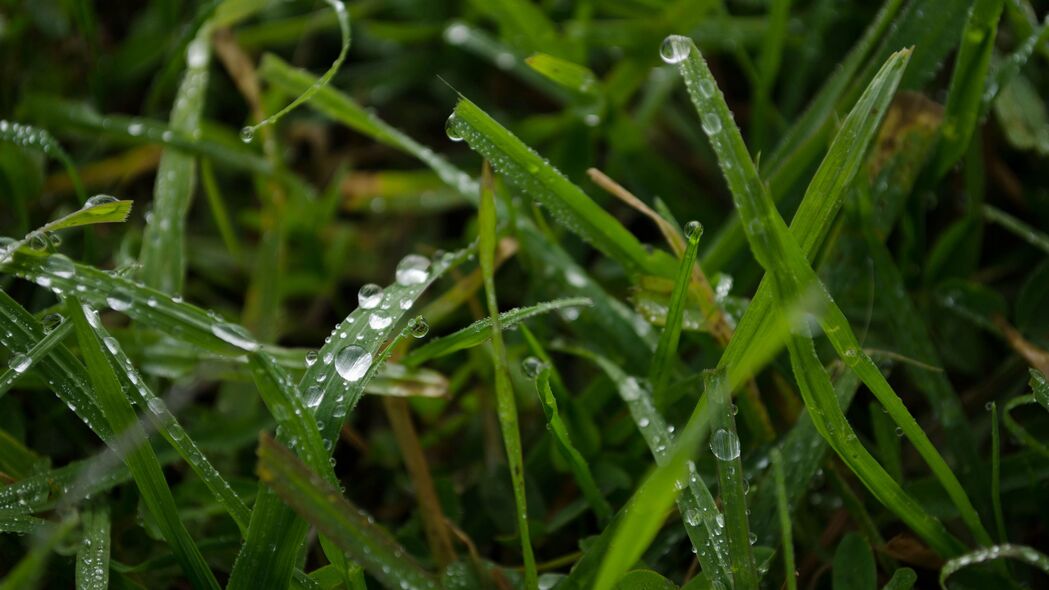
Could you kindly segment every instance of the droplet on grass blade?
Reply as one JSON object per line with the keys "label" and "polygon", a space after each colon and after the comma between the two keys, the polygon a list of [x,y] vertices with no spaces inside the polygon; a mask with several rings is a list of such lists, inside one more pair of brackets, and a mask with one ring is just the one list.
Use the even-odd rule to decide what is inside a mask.
{"label": "droplet on grass blade", "polygon": [[406,255],[398,264],[395,275],[397,283],[403,286],[408,286],[422,284],[429,278],[429,272],[430,260],[422,256],[414,254]]}
{"label": "droplet on grass blade", "polygon": [[740,446],[738,438],[736,434],[726,429],[722,428],[717,430],[712,436],[710,442],[710,448],[713,453],[719,460],[726,461],[731,461],[737,459],[740,455]]}
{"label": "droplet on grass blade", "polygon": [[455,127],[456,117],[453,112],[447,119],[445,123],[445,130],[449,139],[454,142],[460,142],[463,140],[463,136],[458,131]]}
{"label": "droplet on grass blade", "polygon": [[61,278],[69,279],[75,275],[75,267],[73,262],[66,256],[59,254],[53,254],[45,261],[45,270],[49,273]]}
{"label": "droplet on grass blade", "polygon": [[679,35],[670,35],[665,38],[660,47],[660,56],[665,63],[670,64],[678,64],[688,57],[691,50],[690,39],[687,37]]}
{"label": "droplet on grass blade", "polygon": [[526,376],[531,379],[535,379],[539,374],[543,367],[543,362],[538,358],[534,356],[529,356],[522,361],[522,370],[525,375]]}
{"label": "droplet on grass blade", "polygon": [[214,335],[220,339],[236,347],[249,352],[253,352],[258,350],[260,346],[246,329],[238,325],[227,323],[212,324],[211,330]]}
{"label": "droplet on grass blade", "polygon": [[9,361],[9,366],[11,370],[18,374],[24,373],[32,365],[32,359],[24,354],[17,353],[11,357]]}
{"label": "droplet on grass blade", "polygon": [[383,296],[383,290],[378,284],[370,283],[361,287],[358,293],[358,298],[359,306],[363,309],[372,309],[376,307],[381,303]]}
{"label": "droplet on grass blade", "polygon": [[355,344],[346,346],[337,353],[335,360],[335,366],[337,371],[344,380],[352,383],[360,380],[366,373],[372,362],[372,355],[363,348]]}

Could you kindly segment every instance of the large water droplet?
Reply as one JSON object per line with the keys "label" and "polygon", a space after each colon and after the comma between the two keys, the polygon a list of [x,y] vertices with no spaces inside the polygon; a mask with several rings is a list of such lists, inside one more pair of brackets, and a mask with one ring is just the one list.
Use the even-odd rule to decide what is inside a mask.
{"label": "large water droplet", "polygon": [[32,359],[24,354],[17,353],[11,357],[9,361],[9,368],[18,374],[24,373],[32,365]]}
{"label": "large water droplet", "polygon": [[445,130],[449,139],[454,142],[459,142],[463,140],[463,137],[459,131],[455,128],[456,116],[453,112],[447,119],[445,123]]}
{"label": "large water droplet", "polygon": [[411,335],[416,338],[422,338],[427,335],[430,327],[428,321],[422,316],[417,316],[410,324]]}
{"label": "large water droplet", "polygon": [[685,224],[684,230],[686,235],[689,239],[697,238],[702,235],[703,229],[702,225],[699,221],[693,220]]}
{"label": "large water droplet", "polygon": [[358,293],[358,298],[359,306],[364,309],[372,309],[376,307],[381,303],[383,296],[383,289],[378,284],[370,283],[361,287]]}
{"label": "large water droplet", "polygon": [[543,368],[544,364],[540,359],[534,356],[529,356],[522,361],[522,371],[528,378],[535,379],[539,374]]}
{"label": "large water droplet", "polygon": [[701,125],[704,131],[708,135],[714,135],[718,133],[722,130],[722,124],[720,119],[715,112],[709,112],[702,115],[701,120]]}
{"label": "large water droplet", "polygon": [[351,383],[359,381],[366,373],[372,362],[372,355],[360,346],[356,345],[349,345],[339,351],[335,359],[335,365],[336,369],[342,378]]}
{"label": "large water droplet", "polygon": [[627,401],[633,401],[639,399],[642,393],[641,386],[636,378],[631,376],[626,378],[621,389],[621,396]]}
{"label": "large water droplet", "polygon": [[690,38],[679,35],[670,35],[665,38],[660,47],[660,55],[664,62],[670,64],[678,64],[688,57],[691,50]]}
{"label": "large water droplet", "polygon": [[684,518],[685,522],[691,526],[698,526],[700,523],[700,517],[699,512],[695,509],[689,509],[684,513]]}
{"label": "large water droplet", "polygon": [[368,317],[369,327],[374,330],[380,330],[389,326],[392,322],[392,317],[377,313],[373,313]]}
{"label": "large water droplet", "polygon": [[59,254],[53,254],[45,261],[45,269],[48,273],[58,277],[67,279],[75,276],[75,267],[73,262],[66,256]]}
{"label": "large water droplet", "polygon": [[718,430],[711,436],[710,445],[711,450],[716,457],[723,461],[731,461],[737,459],[740,455],[740,446],[738,438],[736,434],[724,428]]}
{"label": "large water droplet", "polygon": [[98,206],[110,203],[117,202],[117,198],[109,195],[100,194],[88,198],[81,209],[91,209]]}
{"label": "large water droplet", "polygon": [[211,325],[211,330],[214,335],[220,339],[236,347],[249,352],[257,351],[260,347],[259,343],[255,341],[251,334],[243,327],[235,324],[227,323],[220,323]]}
{"label": "large water droplet", "polygon": [[125,311],[131,307],[132,303],[132,297],[128,292],[121,288],[117,288],[110,292],[106,299],[108,306],[115,311]]}
{"label": "large water droplet", "polygon": [[239,137],[243,143],[250,143],[254,140],[255,134],[255,128],[251,126],[245,126],[240,130]]}
{"label": "large water droplet", "polygon": [[698,87],[699,93],[705,98],[712,98],[716,90],[716,87],[713,81],[705,78],[699,81]]}
{"label": "large water droplet", "polygon": [[43,329],[46,334],[51,332],[55,329],[62,323],[64,319],[62,315],[58,313],[52,313],[44,317],[42,321]]}
{"label": "large water droplet", "polygon": [[397,283],[404,286],[418,285],[423,283],[429,278],[429,272],[430,260],[422,256],[414,254],[406,255],[398,264],[395,273]]}

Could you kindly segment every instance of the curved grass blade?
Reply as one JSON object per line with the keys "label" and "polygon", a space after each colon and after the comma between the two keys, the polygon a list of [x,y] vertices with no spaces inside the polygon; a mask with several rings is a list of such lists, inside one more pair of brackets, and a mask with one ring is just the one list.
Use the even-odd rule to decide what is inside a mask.
{"label": "curved grass blade", "polygon": [[491,320],[491,350],[495,379],[496,407],[511,476],[525,576],[524,584],[525,590],[537,590],[538,579],[527,516],[527,504],[525,494],[524,465],[516,403],[510,377],[494,280],[495,254],[497,242],[495,196],[490,170],[486,164],[482,178],[481,200],[478,214],[479,236],[479,259],[483,280],[487,306]]}
{"label": "curved grass blade", "polygon": [[950,576],[966,567],[999,559],[1007,558],[1019,561],[1036,568],[1049,575],[1049,557],[1028,546],[1011,544],[1004,544],[984,547],[949,560],[941,570],[939,578],[940,588],[947,590],[946,581]]}
{"label": "curved grass blade", "polygon": [[543,367],[535,379],[537,393],[547,419],[547,426],[554,438],[559,450],[569,466],[583,495],[594,512],[603,524],[612,518],[612,508],[602,494],[593,478],[588,464],[582,455],[573,444],[567,427],[559,413],[556,399],[550,386],[550,377],[551,371],[549,367]]}
{"label": "curved grass blade", "polygon": [[1003,408],[1002,420],[1008,431],[1020,441],[1032,449],[1045,457],[1049,457],[1049,443],[1044,442],[1033,436],[1028,430],[1024,428],[1011,416],[1010,412],[1014,409],[1020,406],[1030,404],[1037,404],[1034,395],[1024,395],[1015,397],[1007,402]]}
{"label": "curved grass blade", "polygon": [[678,359],[677,350],[680,337],[685,306],[699,244],[703,229],[699,225],[688,237],[688,244],[682,257],[672,293],[663,331],[653,357],[649,375],[653,388],[653,398],[658,408],[666,408],[666,392],[675,363]]}
{"label": "curved grass blade", "polygon": [[78,548],[75,575],[78,590],[105,590],[109,583],[110,541],[110,519],[108,506],[100,503],[81,513],[81,520],[83,535]]}
{"label": "curved grass blade", "polygon": [[32,237],[45,235],[49,232],[76,227],[101,223],[118,223],[126,221],[133,205],[133,201],[121,201],[106,195],[96,195],[87,201],[82,208],[57,220],[53,221],[30,233],[21,240],[11,243],[0,249],[0,263],[6,262],[17,250],[30,241]]}
{"label": "curved grass blade", "polygon": [[46,130],[16,122],[0,120],[0,141],[12,143],[23,148],[35,149],[52,158],[56,159],[66,169],[75,191],[81,202],[86,202],[87,198],[84,188],[76,168],[71,158],[58,141]]}
{"label": "curved grass blade", "polygon": [[1039,231],[1013,216],[1007,213],[990,205],[983,205],[983,213],[985,218],[990,221],[998,224],[1010,232],[1032,245],[1049,254],[1049,235]]}
{"label": "curved grass blade", "polygon": [[[491,318],[483,318],[448,336],[434,340],[414,350],[402,359],[401,363],[408,367],[416,367],[427,361],[479,345],[491,339],[492,335],[491,328],[493,322]],[[497,320],[504,331],[519,323],[536,316],[567,308],[592,305],[588,298],[577,297],[550,301],[522,308],[517,308],[500,313]]]}
{"label": "curved grass blade", "polygon": [[423,570],[391,536],[373,523],[371,517],[351,504],[334,488],[314,473],[289,451],[263,434],[258,449],[258,475],[265,484],[273,489],[304,518],[335,543],[348,555],[365,567],[368,572],[387,587],[425,590],[439,587],[432,575]]}
{"label": "curved grass blade", "polygon": [[[153,213],[145,229],[140,260],[142,265],[141,278],[146,285],[167,293],[181,293],[185,270],[185,243],[186,219],[195,187],[196,173],[196,162],[193,155],[167,148],[161,157],[157,170],[154,192]],[[198,31],[196,36],[186,49],[186,70],[171,113],[170,128],[191,137],[199,130],[208,81],[211,26],[206,23]]]}
{"label": "curved grass blade", "polygon": [[241,139],[249,143],[261,127],[274,124],[287,114],[302,104],[308,101],[324,87],[329,83],[341,66],[347,55],[351,42],[351,32],[348,12],[344,3],[340,0],[324,0],[335,12],[341,35],[341,47],[340,52],[334,62],[318,81],[314,83],[303,92],[289,104],[273,115],[254,125],[244,127],[241,131]]}
{"label": "curved grass blade", "polygon": [[217,581],[178,515],[178,510],[154,452],[129,402],[123,393],[118,379],[103,351],[103,345],[92,328],[91,323],[99,324],[95,310],[85,309],[73,296],[66,300],[66,312],[73,323],[100,409],[116,435],[113,447],[126,463],[141,493],[144,502],[156,520],[157,525],[174,552],[176,558],[191,584],[196,588],[219,588]]}
{"label": "curved grass blade", "polygon": [[[671,42],[681,43],[681,73],[689,83],[690,94],[720,163],[756,258],[772,277],[774,287],[780,297],[790,302],[804,293],[812,293],[826,312],[819,320],[824,332],[850,369],[856,372],[887,410],[940,481],[978,542],[989,543],[990,538],[970,500],[954,474],[872,360],[862,349],[846,318],[827,293],[809,264],[803,249],[793,237],[774,206],[747,153],[745,144],[710,71],[693,42],[678,37]],[[885,67],[905,65],[909,51],[902,51],[890,58]],[[832,152],[829,156],[843,157],[847,161],[850,157]],[[823,378],[829,391],[829,381],[824,372]],[[722,361],[729,356],[727,349]]]}

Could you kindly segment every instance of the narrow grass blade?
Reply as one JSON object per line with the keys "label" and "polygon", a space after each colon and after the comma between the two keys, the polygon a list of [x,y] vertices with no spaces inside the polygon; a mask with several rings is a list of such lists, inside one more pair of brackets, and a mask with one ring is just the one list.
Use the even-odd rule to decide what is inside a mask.
{"label": "narrow grass blade", "polygon": [[6,482],[14,482],[30,476],[35,472],[48,466],[49,462],[24,444],[5,430],[0,429],[0,475]]}
{"label": "narrow grass blade", "polygon": [[1034,395],[1024,395],[1015,397],[1007,402],[1003,408],[1002,420],[1008,431],[1021,442],[1045,457],[1049,457],[1049,443],[1043,442],[1033,435],[1013,418],[1010,412],[1019,406],[1031,404],[1037,404]]}
{"label": "narrow grass blade", "polygon": [[469,100],[460,98],[448,127],[454,137],[464,139],[470,147],[492,163],[493,167],[515,188],[546,206],[561,224],[631,271],[670,277],[674,275],[676,266],[672,258],[663,251],[649,252],[620,222],[594,202],[591,198],[539,155]]}
{"label": "narrow grass blade", "polygon": [[356,561],[362,564],[372,576],[388,587],[425,590],[439,588],[436,580],[412,559],[396,542],[391,535],[374,524],[371,517],[351,504],[334,488],[314,473],[289,451],[265,435],[260,439],[258,474],[264,483],[276,491],[285,502]]}
{"label": "narrow grass blade", "polygon": [[497,243],[496,224],[495,195],[490,172],[486,166],[482,184],[481,199],[478,217],[479,233],[479,259],[482,272],[488,310],[491,320],[490,325],[497,411],[511,475],[525,575],[524,587],[528,590],[538,589],[537,574],[528,525],[523,460],[515,397],[511,383],[494,282],[494,257]]}
{"label": "narrow grass blade", "polygon": [[33,149],[59,161],[66,170],[77,194],[81,202],[86,202],[87,198],[84,188],[76,168],[71,158],[58,141],[47,130],[16,122],[0,120],[0,141],[12,143],[20,147]]}
{"label": "narrow grass blade", "polygon": [[946,582],[950,576],[966,567],[1004,558],[1016,560],[1036,568],[1049,576],[1049,557],[1028,546],[1008,544],[983,547],[950,560],[941,569],[939,579],[940,587],[944,590],[948,588]]}
{"label": "narrow grass blade", "polygon": [[0,375],[0,399],[4,396],[13,384],[42,359],[49,355],[52,350],[63,341],[72,329],[72,325],[66,321],[58,320],[62,323],[55,327],[23,354],[16,349],[12,349],[15,355],[20,355],[21,363],[13,367],[10,367]]}
{"label": "narrow grass blade", "polygon": [[103,344],[96,335],[90,324],[100,322],[93,309],[83,309],[78,301],[72,297],[67,300],[66,312],[73,322],[99,406],[118,438],[113,447],[126,463],[138,486],[144,502],[156,520],[158,527],[171,546],[176,558],[194,588],[219,588],[215,578],[181,520],[175,503],[156,457],[130,403],[124,395],[114,370],[103,352]]}
{"label": "narrow grass blade", "polygon": [[991,478],[991,497],[997,533],[999,542],[1004,543],[1008,541],[1001,499],[1001,451],[999,418],[997,404],[991,401],[991,459],[992,463]]}
{"label": "narrow grass blade", "polygon": [[[154,190],[153,213],[146,227],[140,259],[142,266],[142,279],[145,284],[166,293],[181,293],[185,271],[185,245],[186,219],[195,187],[196,165],[194,156],[168,148],[163,154],[158,166]],[[204,24],[186,50],[187,67],[171,113],[171,129],[190,136],[197,132],[200,126],[208,79],[211,26]]]}
{"label": "narrow grass blade", "polygon": [[990,205],[983,205],[983,211],[984,217],[988,220],[1000,225],[1004,228],[1025,241],[1049,254],[1049,236],[1043,232],[1039,231],[1013,216],[1007,213]]}
{"label": "narrow grass blade", "polygon": [[48,526],[37,532],[38,537],[26,556],[17,563],[12,568],[0,582],[0,590],[21,590],[35,587],[44,570],[49,556],[56,546],[64,540],[76,525],[77,521],[75,516],[66,518],[57,524]]}
{"label": "narrow grass blade", "polygon": [[[427,361],[479,345],[491,339],[493,319],[483,318],[448,336],[434,340],[414,350],[401,360],[402,364],[409,367],[416,367]],[[592,302],[586,298],[567,298],[506,311],[499,314],[499,323],[503,330],[510,329],[517,324],[539,315],[573,307],[589,306]]]}
{"label": "narrow grass blade", "polygon": [[103,223],[118,223],[126,221],[132,207],[133,201],[121,201],[106,195],[97,195],[87,200],[82,208],[70,214],[49,223],[19,240],[0,248],[0,263],[7,262],[13,254],[35,236],[43,236],[50,232],[87,225]]}
{"label": "narrow grass blade", "polygon": [[711,421],[713,432],[710,439],[710,447],[716,461],[725,526],[731,560],[731,569],[735,588],[739,590],[757,590],[759,578],[752,553],[747,504],[743,484],[744,477],[741,459],[740,441],[736,431],[731,396],[724,369],[709,371],[705,376],[705,390],[711,405]]}
{"label": "narrow grass blade", "polygon": [[98,504],[81,513],[81,520],[83,535],[77,551],[76,572],[76,582],[78,590],[104,590],[109,587],[110,545],[110,519],[108,506],[102,504]]}
{"label": "narrow grass blade", "polygon": [[664,327],[650,369],[650,380],[653,385],[653,398],[658,408],[665,408],[667,403],[666,394],[672,371],[678,359],[677,350],[682,328],[682,322],[690,283],[692,278],[694,265],[703,228],[696,221],[688,238],[688,244],[682,258],[671,296]]}
{"label": "narrow grass blade", "polygon": [[[825,290],[809,264],[804,251],[793,237],[774,206],[747,153],[745,144],[707,65],[692,42],[683,38],[671,38],[680,45],[682,76],[689,81],[690,94],[720,163],[756,258],[772,277],[774,289],[781,300],[793,301],[811,293],[826,312],[819,320],[825,334],[846,363],[868,386],[907,436],[943,485],[970,530],[980,543],[989,543],[990,539],[967,495],[954,474],[872,360],[862,349],[846,318]],[[908,52],[902,51],[893,56],[885,66],[906,64]],[[830,391],[830,382],[821,370],[822,380]],[[941,543],[940,548],[945,549],[951,545]],[[837,155],[833,148],[828,157]],[[722,361],[730,355],[727,349]]]}
{"label": "narrow grass blade", "polygon": [[845,535],[839,544],[835,552],[832,575],[833,579],[832,590],[876,590],[876,568],[873,555],[868,544],[859,534],[850,533]]}
{"label": "narrow grass blade", "polygon": [[597,76],[588,68],[546,53],[536,53],[525,60],[528,66],[552,81],[574,92],[582,95],[593,94],[597,89]]}
{"label": "narrow grass blade", "polygon": [[335,12],[341,35],[341,49],[334,62],[318,81],[310,86],[289,104],[273,115],[254,125],[245,127],[241,130],[241,138],[245,141],[251,141],[258,129],[264,126],[274,124],[291,111],[308,101],[318,92],[327,85],[337,72],[345,59],[351,43],[351,34],[349,14],[344,3],[340,0],[324,0]]}
{"label": "narrow grass blade", "polygon": [[535,378],[536,390],[547,419],[547,426],[554,438],[559,450],[566,461],[584,497],[601,522],[606,523],[612,517],[612,509],[595,482],[587,462],[572,442],[568,429],[558,410],[557,401],[550,386],[550,368],[544,366]]}
{"label": "narrow grass blade", "polygon": [[791,512],[788,502],[784,471],[782,454],[777,448],[771,452],[771,462],[773,471],[777,510],[781,534],[781,543],[784,565],[784,577],[787,590],[797,590],[797,581],[791,520]]}

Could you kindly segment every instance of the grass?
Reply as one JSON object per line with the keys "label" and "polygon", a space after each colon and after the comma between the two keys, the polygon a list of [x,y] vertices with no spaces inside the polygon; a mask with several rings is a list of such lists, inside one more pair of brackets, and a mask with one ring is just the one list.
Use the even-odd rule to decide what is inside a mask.
{"label": "grass", "polygon": [[1041,587],[1049,574],[1044,494],[1049,477],[1049,259],[1049,188],[1039,167],[1048,153],[1049,20],[1026,0],[886,0],[880,4],[823,0],[619,2],[381,2],[221,0],[196,4],[151,0],[130,9],[53,1],[14,7],[1,18],[0,96],[0,531],[0,588],[592,589],[927,588]]}

